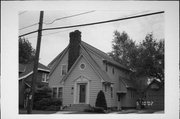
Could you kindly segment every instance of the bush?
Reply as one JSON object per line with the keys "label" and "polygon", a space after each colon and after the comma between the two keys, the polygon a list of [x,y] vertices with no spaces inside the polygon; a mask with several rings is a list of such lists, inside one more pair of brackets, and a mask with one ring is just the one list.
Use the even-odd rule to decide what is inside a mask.
{"label": "bush", "polygon": [[100,107],[93,107],[89,109],[86,109],[83,111],[87,112],[100,113],[105,113],[104,108]]}
{"label": "bush", "polygon": [[52,93],[51,89],[47,86],[38,86],[41,88],[37,88],[35,91],[34,98],[34,102],[39,101],[45,98],[51,98],[51,91]]}
{"label": "bush", "polygon": [[45,106],[47,107],[43,110],[50,111],[56,111],[60,110],[60,106],[50,105],[52,106]]}
{"label": "bush", "polygon": [[58,99],[50,98],[44,98],[40,100],[35,102],[34,105],[34,109],[39,110],[44,110],[53,111],[61,109],[60,108],[61,105],[62,107],[62,101]]}
{"label": "bush", "polygon": [[[104,109],[105,110],[107,110],[107,105],[104,93],[102,90],[100,90],[97,96],[96,102],[95,106],[99,108],[100,107]],[[98,109],[97,108],[97,110],[98,110]]]}
{"label": "bush", "polygon": [[102,107],[94,107],[94,112],[101,113],[105,113],[104,108]]}

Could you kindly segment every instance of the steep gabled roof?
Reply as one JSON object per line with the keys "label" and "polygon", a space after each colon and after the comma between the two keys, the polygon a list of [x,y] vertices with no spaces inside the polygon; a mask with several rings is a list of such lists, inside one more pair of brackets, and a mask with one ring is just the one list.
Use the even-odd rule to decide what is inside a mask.
{"label": "steep gabled roof", "polygon": [[51,61],[48,65],[48,66],[51,70],[52,67],[50,67],[54,64],[57,64],[61,58],[65,53],[68,49],[69,48],[69,44],[64,50]]}
{"label": "steep gabled roof", "polygon": [[130,71],[128,68],[121,64],[116,61],[110,57],[110,56],[98,49],[82,41],[81,42],[82,46],[87,50],[93,53],[94,53],[102,58],[102,60],[110,63],[116,66],[122,68],[120,69],[124,69]]}
{"label": "steep gabled roof", "polygon": [[83,57],[84,57],[86,61],[90,64],[95,72],[96,74],[97,72],[97,74],[103,82],[113,83],[112,82],[112,81],[109,77],[106,72],[101,69],[100,68],[93,59],[88,53],[89,52],[86,52],[84,48],[81,46],[82,50],[81,54],[80,55],[73,65],[72,66],[68,72],[63,78],[61,81],[61,82],[66,80],[72,71],[75,67],[77,63],[78,63],[82,56]]}
{"label": "steep gabled roof", "polygon": [[51,71],[50,71],[49,75],[52,75],[53,71],[55,70],[59,63],[67,52],[69,48],[69,44],[57,57],[55,57],[53,61],[48,64],[48,68],[49,67]]}
{"label": "steep gabled roof", "polygon": [[136,89],[136,87],[133,82],[132,80],[125,78],[120,78],[121,82],[122,81],[126,88],[131,88]]}
{"label": "steep gabled roof", "polygon": [[[161,82],[155,79],[153,79],[149,85],[145,88],[144,92],[148,91],[149,90],[154,90],[152,89],[156,90],[159,90],[164,87],[164,83]],[[152,85],[156,85],[158,87],[152,87]]]}
{"label": "steep gabled roof", "polygon": [[[33,73],[33,71],[34,63],[29,63],[27,64],[19,64],[19,71],[20,75],[19,73],[19,79],[22,79],[27,77]],[[40,63],[38,65],[38,69],[39,71],[48,72],[49,74],[50,70],[50,69],[44,65]]]}
{"label": "steep gabled roof", "polygon": [[102,69],[101,68],[96,61],[96,59],[95,61],[91,55],[90,54],[88,50],[87,52],[87,48],[86,50],[85,45],[84,47],[82,43],[81,48],[85,51],[84,55],[86,55],[86,56],[97,72],[98,72],[105,82],[111,82],[112,84],[112,79],[110,79],[110,78],[104,70]]}
{"label": "steep gabled roof", "polygon": [[[98,63],[93,57],[94,56],[91,56],[92,53],[96,55],[102,59],[102,61],[107,61],[116,66],[127,71],[131,71],[129,69],[119,63],[115,61],[109,56],[105,53],[94,47],[82,41],[81,41],[80,45],[81,49],[81,54],[73,65],[68,72],[66,76],[64,76],[63,80],[67,80],[66,79],[75,65],[80,56],[83,55],[93,67],[96,73],[101,77],[104,82],[108,82],[112,83],[112,78],[111,80],[107,73],[108,72],[106,72],[100,67]],[[49,63],[48,67],[51,67],[51,71],[49,75],[51,75],[58,65],[60,61],[61,61],[63,57],[67,52],[69,49],[69,44],[56,58],[55,57],[53,61]]]}

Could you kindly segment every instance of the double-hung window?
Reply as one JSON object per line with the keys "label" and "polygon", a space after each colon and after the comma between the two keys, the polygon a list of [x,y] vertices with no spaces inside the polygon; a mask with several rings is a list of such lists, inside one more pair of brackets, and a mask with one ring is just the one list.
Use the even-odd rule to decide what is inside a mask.
{"label": "double-hung window", "polygon": [[68,65],[64,64],[62,65],[61,66],[61,75],[66,75],[67,73],[67,66]]}
{"label": "double-hung window", "polygon": [[61,101],[62,99],[62,94],[63,96],[62,87],[59,87],[58,90],[58,97]]}
{"label": "double-hung window", "polygon": [[46,73],[42,73],[42,82],[47,82],[47,74]]}
{"label": "double-hung window", "polygon": [[55,87],[54,86],[53,91],[52,93],[54,94],[52,94],[53,98],[57,98],[57,88]]}

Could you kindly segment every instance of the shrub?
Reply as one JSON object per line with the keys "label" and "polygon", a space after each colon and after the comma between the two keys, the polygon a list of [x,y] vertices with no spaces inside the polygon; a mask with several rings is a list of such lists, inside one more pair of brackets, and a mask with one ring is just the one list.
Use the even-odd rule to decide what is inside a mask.
{"label": "shrub", "polygon": [[34,109],[38,110],[42,110],[55,111],[60,109],[60,106],[62,106],[62,101],[58,99],[50,98],[44,98],[40,100],[35,102],[34,105]]}
{"label": "shrub", "polygon": [[60,110],[60,106],[50,105],[52,106],[45,106],[47,107],[43,110],[50,111],[56,111]]}
{"label": "shrub", "polygon": [[100,90],[97,96],[96,102],[95,106],[98,107],[100,107],[104,109],[105,110],[107,110],[107,105],[104,93],[102,90]]}
{"label": "shrub", "polygon": [[104,108],[100,107],[93,107],[89,109],[86,109],[83,111],[87,112],[100,113],[105,113]]}
{"label": "shrub", "polygon": [[34,98],[34,102],[39,101],[45,98],[51,98],[51,89],[47,86],[40,86],[42,87],[38,86],[41,88],[37,88],[35,91]]}
{"label": "shrub", "polygon": [[101,113],[105,113],[104,108],[102,107],[94,107],[94,112]]}

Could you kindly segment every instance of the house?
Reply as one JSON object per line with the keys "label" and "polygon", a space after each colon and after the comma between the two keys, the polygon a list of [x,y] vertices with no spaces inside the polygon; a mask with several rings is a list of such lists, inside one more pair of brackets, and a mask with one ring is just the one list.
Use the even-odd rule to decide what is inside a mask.
{"label": "house", "polygon": [[[33,65],[34,67],[33,63],[28,63],[30,64],[19,64],[19,105],[20,107],[24,107],[24,105],[26,101],[26,96],[25,96],[28,89],[30,89],[31,85],[33,70]],[[45,85],[48,85],[47,78],[50,71],[49,68],[40,63],[38,65],[38,71],[36,83],[36,87],[41,87]]]}
{"label": "house", "polygon": [[152,80],[148,86],[146,88],[144,92],[144,104],[145,108],[149,109],[160,110],[164,110],[164,85],[160,82],[158,80],[154,79],[155,80]]}
{"label": "house", "polygon": [[49,87],[51,87],[53,91],[52,95],[53,97],[62,99],[63,106],[69,106],[86,105],[95,106],[95,104],[98,92],[101,90],[104,92],[108,108],[119,108],[117,109],[126,108],[132,108],[136,107],[136,88],[134,84],[130,78],[131,71],[127,68],[119,63],[115,61],[111,58],[105,53],[90,45],[82,41],[81,40],[81,32],[77,30],[70,33],[70,41],[68,46],[56,57],[52,60],[48,66],[51,70],[49,76]]}

